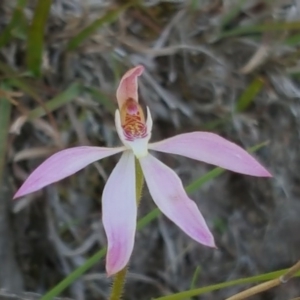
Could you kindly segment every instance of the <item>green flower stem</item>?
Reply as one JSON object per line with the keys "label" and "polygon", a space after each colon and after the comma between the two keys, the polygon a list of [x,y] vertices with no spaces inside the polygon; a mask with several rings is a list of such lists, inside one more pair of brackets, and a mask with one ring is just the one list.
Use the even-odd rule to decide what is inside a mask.
{"label": "green flower stem", "polygon": [[124,268],[115,275],[114,279],[110,296],[109,300],[117,300],[121,299],[124,287],[126,277],[128,268],[128,266],[125,266]]}
{"label": "green flower stem", "polygon": [[135,159],[135,167],[136,185],[136,198],[137,206],[139,206],[141,199],[143,186],[144,184],[144,179],[142,170],[138,159]]}
{"label": "green flower stem", "polygon": [[[121,299],[124,287],[126,277],[128,268],[128,266],[125,266],[124,268],[115,275],[112,287],[111,294],[109,299],[112,300],[117,300]],[[144,179],[141,167],[139,162],[136,158],[135,161],[135,167],[136,187],[136,202],[138,207],[139,205],[141,200],[143,184],[144,184]]]}

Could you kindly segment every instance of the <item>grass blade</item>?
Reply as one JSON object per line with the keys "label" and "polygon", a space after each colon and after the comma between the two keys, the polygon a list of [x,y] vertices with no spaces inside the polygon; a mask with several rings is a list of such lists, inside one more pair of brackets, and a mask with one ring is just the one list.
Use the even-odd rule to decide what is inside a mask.
{"label": "grass blade", "polygon": [[38,0],[35,10],[32,22],[28,32],[27,45],[27,49],[26,56],[27,66],[30,72],[35,76],[39,77],[41,74],[42,57],[43,53],[44,37],[44,33],[52,1],[53,0]]}
{"label": "grass blade", "polygon": [[41,117],[70,102],[75,98],[78,97],[81,92],[84,91],[84,87],[79,83],[74,83],[70,85],[67,89],[46,103],[43,102],[39,96],[37,91],[31,86],[30,82],[18,77],[16,73],[8,66],[0,62],[0,70],[9,78],[7,81],[11,86],[21,90],[26,94],[32,97],[40,106],[29,112],[28,117],[30,120]]}
{"label": "grass blade", "polygon": [[225,31],[218,36],[216,40],[218,40],[224,38],[237,36],[246,34],[263,33],[261,32],[276,31],[296,30],[300,30],[300,22],[278,22],[276,23],[269,23],[256,25],[244,26],[237,27],[231,30]]}
{"label": "grass blade", "polygon": [[300,43],[300,35],[299,33],[297,34],[292,35],[285,40],[285,44],[292,47],[293,46],[298,46]]}
{"label": "grass blade", "polygon": [[[253,100],[256,96],[262,89],[264,85],[264,80],[260,77],[256,77],[244,91],[238,100],[235,107],[235,112],[240,112],[244,111],[249,107]],[[232,117],[229,113],[225,116],[215,121],[209,122],[202,127],[206,130],[212,130],[226,123],[231,120]]]}
{"label": "grass blade", "polygon": [[196,284],[196,280],[197,281],[201,271],[201,269],[198,265],[197,268],[196,268],[192,278],[191,285],[191,289],[195,289],[194,288]]}
{"label": "grass blade", "polygon": [[103,93],[98,89],[94,87],[85,87],[85,91],[88,93],[101,104],[110,112],[114,115],[115,110],[117,109],[117,105]]}
{"label": "grass blade", "polygon": [[103,258],[106,253],[107,248],[102,248],[101,250],[96,253],[91,257],[85,261],[85,263],[76,269],[71,273],[57,285],[53,288],[46,294],[42,297],[41,296],[40,300],[51,300],[58,295],[65,289],[70,285],[84,273],[92,267],[97,263],[98,263],[101,258]]}
{"label": "grass blade", "polygon": [[7,139],[9,128],[10,117],[11,109],[11,104],[8,100],[3,97],[0,97],[0,184],[1,184],[4,166],[5,162]]}
{"label": "grass blade", "polygon": [[74,83],[71,85],[64,91],[52,99],[45,103],[43,107],[38,107],[30,111],[28,115],[28,119],[31,120],[42,117],[49,113],[70,102],[75,98],[79,96],[79,95],[82,90],[82,86],[78,83]]}
{"label": "grass blade", "polygon": [[[285,274],[289,269],[285,269],[277,271],[268,273],[267,273],[260,275],[244,278],[239,279],[212,285],[200,288],[182,292],[153,299],[154,300],[181,300],[190,297],[196,296],[217,290],[218,290],[241,284],[245,284],[261,282],[270,280],[275,279]],[[300,272],[298,272],[295,276],[299,277],[300,276]]]}
{"label": "grass blade", "polygon": [[112,23],[117,20],[118,16],[125,10],[133,4],[129,3],[117,9],[112,10],[108,12],[103,16],[101,18],[97,19],[84,29],[80,32],[74,37],[70,40],[67,46],[67,51],[72,51],[76,49],[82,42],[88,38],[93,34],[101,27],[106,24],[108,24]]}
{"label": "grass blade", "polygon": [[239,112],[244,111],[249,107],[253,100],[259,92],[260,92],[264,85],[264,82],[261,77],[256,77],[244,91],[238,100],[236,106],[236,111]]}
{"label": "grass blade", "polygon": [[212,170],[194,181],[186,187],[186,190],[189,194],[194,192],[207,182],[217,177],[225,172],[225,170],[221,168],[217,167]]}
{"label": "grass blade", "polygon": [[221,23],[221,27],[223,28],[229,24],[235,17],[237,17],[241,10],[243,5],[246,1],[247,0],[239,0],[233,7],[229,9],[228,13],[222,17]]}
{"label": "grass blade", "polygon": [[28,0],[18,0],[17,4],[13,12],[12,17],[10,22],[2,32],[0,36],[0,48],[1,48],[10,42],[10,41],[12,37],[12,32],[15,28],[19,26],[19,22],[23,17],[23,10],[26,5]]}
{"label": "grass blade", "polygon": [[34,89],[30,83],[30,82],[26,80],[23,78],[8,65],[0,61],[0,70],[8,79],[7,81],[9,85],[19,89],[33,98],[39,105],[43,105],[42,101],[40,99],[38,94]]}

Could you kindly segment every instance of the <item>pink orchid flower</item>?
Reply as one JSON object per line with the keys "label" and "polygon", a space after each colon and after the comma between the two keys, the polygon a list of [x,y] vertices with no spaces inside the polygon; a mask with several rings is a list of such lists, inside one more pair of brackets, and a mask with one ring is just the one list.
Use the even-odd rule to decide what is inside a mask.
{"label": "pink orchid flower", "polygon": [[147,119],[145,119],[143,111],[138,102],[138,85],[137,80],[144,70],[143,66],[137,66],[126,73],[123,77],[117,90],[117,99],[119,108],[115,114],[115,121],[117,132],[124,146],[113,148],[83,146],[66,149],[53,155],[38,167],[28,178],[16,193],[14,198],[22,196],[40,189],[75,173],[93,162],[120,152],[124,152],[111,174],[104,188],[102,199],[103,222],[108,241],[106,268],[108,275],[114,274],[121,270],[128,262],[133,250],[137,218],[135,164],[135,156],[139,161],[150,193],[154,201],[162,212],[188,235],[198,242],[207,246],[215,247],[214,239],[202,215],[194,202],[187,196],[181,181],[175,172],[149,153],[148,150],[152,150],[184,156],[211,164],[236,172],[249,175],[263,177],[271,177],[270,173],[263,167],[250,155],[239,146],[213,133],[205,132],[195,132],[178,135],[159,142],[149,144],[152,127],[151,113],[147,107]]}

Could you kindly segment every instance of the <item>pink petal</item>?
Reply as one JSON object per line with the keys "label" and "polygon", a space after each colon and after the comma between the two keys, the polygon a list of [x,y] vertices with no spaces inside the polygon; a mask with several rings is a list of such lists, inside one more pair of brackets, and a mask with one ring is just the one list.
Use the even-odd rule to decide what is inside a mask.
{"label": "pink petal", "polygon": [[128,262],[133,249],[136,226],[137,212],[135,178],[135,165],[134,156],[131,151],[125,151],[109,178],[106,184],[103,192],[102,201],[103,225],[108,239],[108,246],[106,262],[106,269],[108,276],[110,276],[118,272],[124,268]]}
{"label": "pink petal", "polygon": [[149,149],[169,153],[181,155],[221,167],[235,172],[254,176],[265,177],[271,177],[272,175],[259,163],[249,154],[239,146],[213,133],[205,132],[193,132],[175,136],[165,140],[155,143],[149,145]]}
{"label": "pink petal", "polygon": [[215,247],[214,239],[204,219],[195,203],[187,195],[184,189],[181,181],[175,172],[151,155],[150,154],[145,157],[139,159],[149,191],[154,201],[161,211],[187,234],[192,238],[198,242],[208,246]]}
{"label": "pink petal", "polygon": [[83,147],[76,147],[63,150],[53,155],[45,161],[33,171],[14,196],[14,199],[36,191],[50,184],[58,181],[75,173],[91,163],[124,150],[124,147],[112,148],[81,146]]}
{"label": "pink petal", "polygon": [[141,75],[143,73],[144,67],[141,65],[139,65],[134,68],[133,68],[126,72],[122,78],[118,88],[117,91],[117,99],[120,110],[123,104],[127,99],[131,98],[137,101],[138,103],[138,86],[137,77]]}

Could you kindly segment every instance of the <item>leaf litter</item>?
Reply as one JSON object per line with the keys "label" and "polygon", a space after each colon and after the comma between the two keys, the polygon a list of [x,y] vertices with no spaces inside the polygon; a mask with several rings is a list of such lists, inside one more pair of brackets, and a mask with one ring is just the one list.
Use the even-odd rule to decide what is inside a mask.
{"label": "leaf litter", "polygon": [[[271,143],[254,154],[273,172],[274,180],[260,180],[227,172],[207,183],[192,195],[215,234],[218,250],[207,249],[190,240],[163,216],[137,233],[124,299],[146,299],[189,289],[196,269],[201,267],[194,286],[202,286],[288,267],[299,259],[299,179],[298,166],[300,162],[299,136],[300,92],[298,72],[290,70],[297,65],[298,48],[285,43],[299,30],[300,1],[240,1],[236,0],[210,1],[144,1],[120,12],[117,18],[109,16],[91,32],[85,29],[121,6],[110,1],[58,0],[52,2],[46,27],[40,79],[33,79],[26,71],[25,47],[26,35],[15,34],[21,29],[10,22],[17,1],[5,1],[0,3],[0,35],[9,23],[10,33],[5,32],[5,45],[0,50],[1,61],[6,68],[0,67],[0,77],[9,86],[12,99],[11,128],[6,154],[6,170],[14,191],[31,171],[55,149],[85,144],[101,146],[118,146],[118,138],[114,128],[111,103],[115,104],[115,88],[122,73],[134,65],[142,63],[147,71],[141,79],[140,96],[142,103],[150,107],[154,120],[153,141],[180,133],[204,129],[213,124],[212,130],[247,148],[267,140]],[[107,245],[101,221],[101,196],[104,184],[114,165],[114,158],[110,158],[23,200],[1,214],[12,234],[16,258],[19,265],[14,271],[25,291],[42,294],[47,291],[99,249]],[[110,289],[110,281],[105,277],[104,262],[100,262],[61,295],[76,299],[106,299]],[[167,157],[161,154],[161,160],[173,167],[187,185],[212,168],[177,156]],[[256,298],[283,300],[299,296],[299,279]],[[246,32],[232,31],[247,26],[267,24],[278,21],[295,23],[293,31],[283,26],[279,32],[250,30]],[[246,287],[238,286],[201,296],[201,299],[223,299]],[[146,189],[140,208],[141,217],[153,208]],[[28,23],[34,15],[35,1],[29,1],[22,14]],[[242,94],[258,78],[263,82],[259,91],[255,92],[249,88],[250,98]],[[0,283],[2,299],[14,293],[10,286]],[[68,44],[81,34],[84,38],[69,51]],[[71,99],[62,97],[72,86],[76,87]],[[25,121],[34,111],[38,112],[35,120]],[[0,244],[8,236],[0,236]],[[247,105],[240,103],[246,97]],[[13,282],[13,273],[7,282]],[[0,268],[0,278],[4,271]]]}

